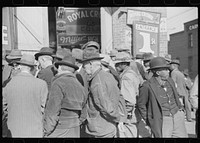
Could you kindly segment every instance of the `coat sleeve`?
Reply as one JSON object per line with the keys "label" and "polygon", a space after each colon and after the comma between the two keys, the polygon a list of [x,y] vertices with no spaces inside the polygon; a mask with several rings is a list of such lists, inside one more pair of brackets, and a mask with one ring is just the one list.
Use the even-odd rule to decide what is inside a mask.
{"label": "coat sleeve", "polygon": [[58,84],[53,84],[51,90],[50,89],[49,99],[48,99],[45,111],[44,126],[44,130],[45,134],[49,134],[53,131],[57,124],[59,118],[59,114],[61,109],[61,103],[63,96],[62,91]]}
{"label": "coat sleeve", "polygon": [[[119,112],[117,106],[113,105],[116,103],[111,101],[113,100],[111,100],[109,94],[108,96],[107,89],[101,84],[103,83],[95,83],[97,84],[93,85],[92,90],[94,102],[95,104],[99,109],[103,115],[107,118],[115,120],[119,118]],[[111,88],[110,90],[112,90]]]}
{"label": "coat sleeve", "polygon": [[128,101],[134,106],[136,103],[136,97],[137,93],[136,88],[138,87],[134,87],[134,83],[135,82],[135,86],[137,84],[134,80],[134,82],[133,81],[134,77],[130,74],[128,74],[122,78],[121,87],[121,94],[123,95],[124,99]]}
{"label": "coat sleeve", "polygon": [[137,107],[140,114],[142,118],[146,121],[147,119],[147,106],[149,95],[149,90],[147,84],[148,83],[146,83],[142,85],[139,90],[139,96],[137,102]]}
{"label": "coat sleeve", "polygon": [[46,82],[43,82],[42,86],[41,95],[41,110],[43,114],[44,112],[44,111],[47,99],[48,93],[48,88]]}

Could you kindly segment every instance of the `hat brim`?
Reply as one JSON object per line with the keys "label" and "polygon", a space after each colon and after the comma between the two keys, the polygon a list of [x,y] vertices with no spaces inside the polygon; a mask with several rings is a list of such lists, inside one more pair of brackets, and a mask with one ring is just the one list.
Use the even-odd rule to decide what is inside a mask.
{"label": "hat brim", "polygon": [[62,58],[56,55],[52,55],[52,57],[57,59],[62,60]]}
{"label": "hat brim", "polygon": [[71,63],[62,61],[57,61],[59,62],[55,62],[55,64],[54,64],[57,69],[59,65],[64,65],[74,68],[76,70],[80,69],[79,68],[79,67]]}
{"label": "hat brim", "polygon": [[156,66],[152,68],[147,69],[149,70],[153,70],[163,68],[168,68],[169,70],[170,66],[168,65],[164,65],[166,66]]}
{"label": "hat brim", "polygon": [[26,62],[20,61],[16,61],[15,63],[24,65],[28,66],[32,66],[30,67],[35,66],[37,65],[35,64],[34,64]]}
{"label": "hat brim", "polygon": [[174,62],[170,62],[170,64],[175,64],[180,65],[180,63]]}
{"label": "hat brim", "polygon": [[120,63],[129,62],[127,63],[134,61],[132,60],[117,60],[112,62],[114,62],[114,64]]}
{"label": "hat brim", "polygon": [[91,61],[104,59],[104,57],[93,57],[95,58],[91,58],[83,60],[82,59],[82,63],[85,63]]}
{"label": "hat brim", "polygon": [[35,58],[37,61],[39,56],[47,55],[52,57],[53,53],[46,52],[42,52],[41,53],[37,53],[35,54]]}
{"label": "hat brim", "polygon": [[6,59],[12,60],[15,59],[21,59],[22,56],[12,56],[8,55],[7,57],[6,55]]}

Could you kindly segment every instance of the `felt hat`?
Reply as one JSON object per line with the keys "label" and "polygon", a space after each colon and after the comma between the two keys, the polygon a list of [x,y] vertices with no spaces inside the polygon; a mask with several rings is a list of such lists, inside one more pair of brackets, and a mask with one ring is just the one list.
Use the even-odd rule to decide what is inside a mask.
{"label": "felt hat", "polygon": [[19,60],[21,61],[16,61],[16,63],[29,66],[36,66],[35,61],[35,59],[33,55],[27,54],[23,54],[21,59]]}
{"label": "felt hat", "polygon": [[98,51],[100,49],[100,45],[96,42],[94,41],[90,41],[86,43],[82,46],[82,48],[80,49],[84,50],[90,47],[95,47]]}
{"label": "felt hat", "polygon": [[165,58],[167,62],[171,62],[171,56],[172,55],[169,54],[165,55],[164,59]]}
{"label": "felt hat", "polygon": [[136,59],[144,59],[143,55],[141,54],[136,54],[135,60]]}
{"label": "felt hat", "polygon": [[11,50],[11,53],[7,56],[5,57],[9,60],[20,59],[22,56],[21,50],[15,49]]}
{"label": "felt hat", "polygon": [[72,56],[77,60],[82,61],[83,59],[83,50],[81,49],[76,48],[72,49]]}
{"label": "felt hat", "polygon": [[143,56],[143,60],[144,62],[148,62],[152,59],[154,58],[152,53],[144,53]]}
{"label": "felt hat", "polygon": [[111,58],[112,57],[115,57],[118,52],[116,49],[112,49],[109,54]]}
{"label": "felt hat", "polygon": [[167,68],[171,67],[168,65],[166,60],[164,59],[166,58],[160,57],[156,57],[152,59],[149,64],[150,68],[147,70],[151,70],[163,68]]}
{"label": "felt hat", "polygon": [[169,63],[171,64],[175,64],[180,65],[180,61],[176,59],[173,60]]}
{"label": "felt hat", "polygon": [[129,62],[133,61],[131,58],[130,54],[126,52],[118,52],[116,55],[114,62],[115,64],[123,62]]}
{"label": "felt hat", "polygon": [[62,60],[63,58],[69,54],[71,54],[71,52],[70,52],[66,49],[62,48],[58,48],[60,49],[57,49],[56,54],[52,55],[52,57],[58,59],[58,60]]}
{"label": "felt hat", "polygon": [[96,52],[91,52],[87,53],[89,52],[84,52],[83,55],[83,62],[82,60],[83,63],[95,60],[100,60],[104,58],[105,57],[100,57],[100,54]]}
{"label": "felt hat", "polygon": [[107,67],[108,67],[111,60],[110,56],[105,54],[104,55],[100,54],[101,57],[105,57],[101,60],[101,64]]}
{"label": "felt hat", "polygon": [[35,59],[38,60],[38,57],[44,55],[48,55],[52,57],[53,53],[53,49],[48,47],[44,47],[42,48],[41,48],[39,52],[35,54]]}
{"label": "felt hat", "polygon": [[66,56],[60,61],[55,62],[55,66],[57,69],[59,65],[63,65],[71,67],[75,69],[76,70],[80,69],[79,68],[79,67],[75,65],[75,59],[76,58],[72,57],[73,56],[69,54],[69,55]]}

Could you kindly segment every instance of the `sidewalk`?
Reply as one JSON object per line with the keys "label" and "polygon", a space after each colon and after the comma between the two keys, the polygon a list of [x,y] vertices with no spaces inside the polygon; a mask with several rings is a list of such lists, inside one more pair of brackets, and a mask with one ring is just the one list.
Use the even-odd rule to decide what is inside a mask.
{"label": "sidewalk", "polygon": [[186,127],[188,134],[189,138],[196,138],[195,131],[195,123],[196,125],[195,113],[193,112],[191,113],[192,117],[192,122],[187,122],[189,121],[185,120]]}

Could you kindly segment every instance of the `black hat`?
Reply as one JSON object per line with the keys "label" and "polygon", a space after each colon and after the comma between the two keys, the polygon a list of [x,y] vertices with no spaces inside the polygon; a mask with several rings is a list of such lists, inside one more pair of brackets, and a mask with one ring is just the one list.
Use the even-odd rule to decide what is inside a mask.
{"label": "black hat", "polygon": [[48,47],[44,47],[42,48],[41,48],[39,52],[35,54],[35,59],[38,60],[38,57],[43,55],[47,55],[52,56],[53,54],[53,49]]}
{"label": "black hat", "polygon": [[167,63],[165,59],[166,58],[160,57],[156,57],[152,59],[149,64],[150,68],[147,70],[151,70],[163,68],[169,68],[170,67]]}
{"label": "black hat", "polygon": [[75,59],[76,58],[72,57],[72,55],[68,54],[70,55],[65,56],[62,60],[63,61],[59,61],[55,62],[55,66],[57,69],[59,65],[64,65],[74,68],[76,70],[80,69],[79,68],[79,67],[75,65]]}

